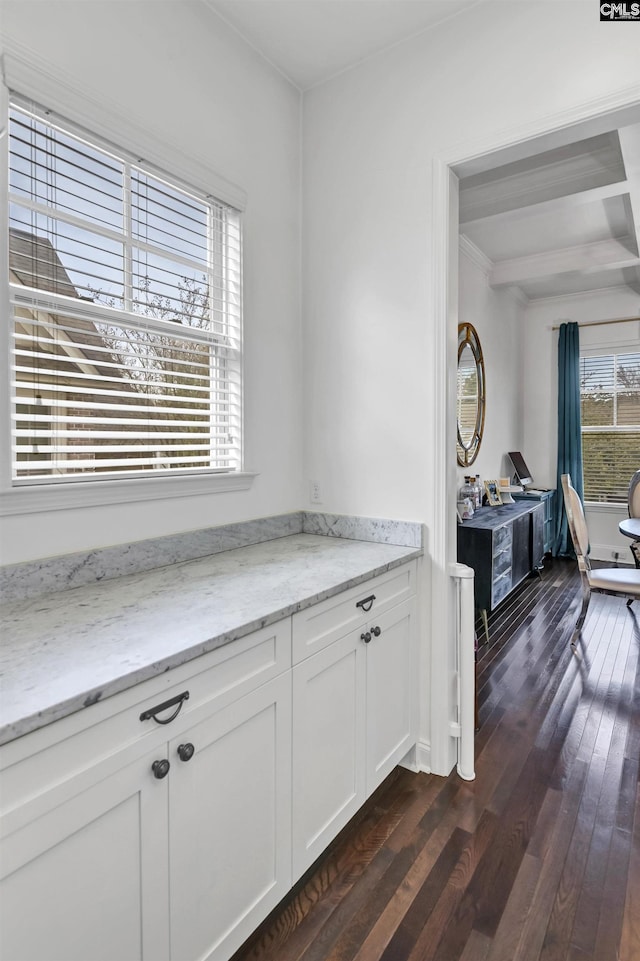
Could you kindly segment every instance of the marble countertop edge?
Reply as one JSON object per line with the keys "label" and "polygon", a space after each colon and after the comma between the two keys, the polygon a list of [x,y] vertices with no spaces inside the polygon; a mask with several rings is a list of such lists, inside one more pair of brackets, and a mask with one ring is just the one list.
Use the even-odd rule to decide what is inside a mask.
{"label": "marble countertop edge", "polygon": [[[64,696],[61,691],[69,682],[66,676],[56,682],[56,652],[43,650],[35,641],[20,652],[16,641],[14,651],[16,664],[3,673],[0,683],[3,693],[0,715],[0,746],[152,678],[333,596],[421,556],[423,549],[350,541],[332,542],[340,545],[335,566],[346,563],[348,571],[327,585],[327,571],[323,571],[324,585],[311,591],[306,583],[314,574],[314,543],[319,535],[293,536],[289,549],[285,539],[278,541],[282,564],[300,568],[301,558],[304,586],[297,587],[286,578],[276,606],[267,602],[258,616],[259,596],[246,619],[241,618],[207,637],[203,624],[204,639],[174,647],[171,653],[128,667],[125,642],[121,642],[118,650],[97,665],[96,683],[82,682],[74,693]],[[254,569],[244,570],[238,566],[240,581],[261,576],[259,557]],[[77,608],[83,608],[82,600],[94,586],[60,594],[76,595]],[[333,555],[326,538],[321,536],[323,557],[318,560],[331,563]],[[237,566],[248,556],[249,548],[239,548],[230,552]],[[20,609],[20,631],[28,632],[30,624],[24,622],[24,603],[15,606],[14,621]],[[179,567],[195,572],[208,558],[182,563]],[[131,575],[122,579],[135,588],[143,575]],[[33,612],[34,626],[39,618],[47,622],[46,604],[44,610]],[[72,642],[82,647],[86,632],[76,629],[77,638]],[[117,583],[111,580],[109,590],[115,596],[110,603],[117,603]],[[30,665],[36,675],[29,686],[27,674]],[[100,624],[101,631],[109,631],[109,619]],[[230,622],[232,615],[224,610],[220,618]],[[79,664],[78,673],[88,672],[90,666]],[[360,561],[359,546],[363,548],[367,559]],[[73,650],[63,652],[63,657],[73,658]],[[267,570],[270,558],[265,558],[261,565]],[[143,600],[149,605],[153,603],[153,594]],[[266,593],[278,585],[277,576]],[[262,544],[256,548],[262,552],[269,546]],[[216,566],[220,567],[221,555],[216,555]],[[160,639],[166,646],[176,642]],[[176,593],[185,585],[176,583]],[[5,655],[5,667],[12,662]],[[143,621],[134,626],[140,631]],[[44,648],[51,642],[48,636]],[[119,615],[126,623],[126,615]],[[41,661],[39,668],[34,659]]]}

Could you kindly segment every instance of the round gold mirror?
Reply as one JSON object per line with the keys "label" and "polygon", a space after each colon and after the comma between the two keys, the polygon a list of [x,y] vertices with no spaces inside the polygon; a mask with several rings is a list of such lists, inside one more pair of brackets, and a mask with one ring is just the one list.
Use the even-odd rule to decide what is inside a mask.
{"label": "round gold mirror", "polygon": [[457,399],[457,455],[458,465],[466,467],[473,463],[477,456],[483,436],[485,409],[485,373],[482,352],[477,332],[471,324],[460,324],[458,330]]}

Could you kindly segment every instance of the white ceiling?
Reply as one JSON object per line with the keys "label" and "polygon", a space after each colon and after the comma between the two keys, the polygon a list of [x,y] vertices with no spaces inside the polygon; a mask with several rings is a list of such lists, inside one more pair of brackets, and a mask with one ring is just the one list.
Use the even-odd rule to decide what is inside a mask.
{"label": "white ceiling", "polygon": [[[597,120],[581,131],[560,131],[535,143],[519,144],[499,156],[479,157],[455,171],[460,178],[460,230],[462,247],[487,273],[491,286],[516,288],[528,300],[625,285],[640,294],[640,111],[627,111],[618,117]],[[200,0],[214,16],[222,17],[262,56],[303,92],[389,47],[429,29],[452,16],[460,16],[462,30],[466,11],[484,0]]]}
{"label": "white ceiling", "polygon": [[483,0],[202,0],[206,5],[230,24],[265,58],[301,90],[306,90],[386,48],[417,34],[475,5]]}

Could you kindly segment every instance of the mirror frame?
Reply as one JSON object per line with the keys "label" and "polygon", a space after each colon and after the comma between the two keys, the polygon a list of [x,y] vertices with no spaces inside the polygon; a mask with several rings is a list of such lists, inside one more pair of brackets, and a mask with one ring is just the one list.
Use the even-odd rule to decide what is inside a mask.
{"label": "mirror frame", "polygon": [[473,435],[469,444],[463,444],[460,435],[460,427],[457,417],[457,390],[456,394],[456,423],[457,437],[456,448],[458,465],[462,467],[468,467],[474,462],[478,454],[483,437],[486,405],[486,385],[484,361],[479,338],[476,329],[469,323],[463,323],[458,325],[458,345],[457,358],[459,367],[461,353],[467,345],[471,350],[475,361],[478,386],[478,397],[476,419]]}

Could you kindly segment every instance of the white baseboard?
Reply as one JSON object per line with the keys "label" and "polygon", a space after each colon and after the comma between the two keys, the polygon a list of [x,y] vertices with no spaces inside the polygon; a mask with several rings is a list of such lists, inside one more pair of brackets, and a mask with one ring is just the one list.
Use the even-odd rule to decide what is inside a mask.
{"label": "white baseboard", "polygon": [[424,773],[432,773],[431,764],[431,748],[430,741],[419,740],[416,746],[416,762],[417,770]]}
{"label": "white baseboard", "polygon": [[633,563],[633,559],[630,550],[619,545],[601,544],[591,544],[589,556],[591,560],[595,560],[614,565],[616,562],[615,554],[618,554],[617,562],[627,565]]}

